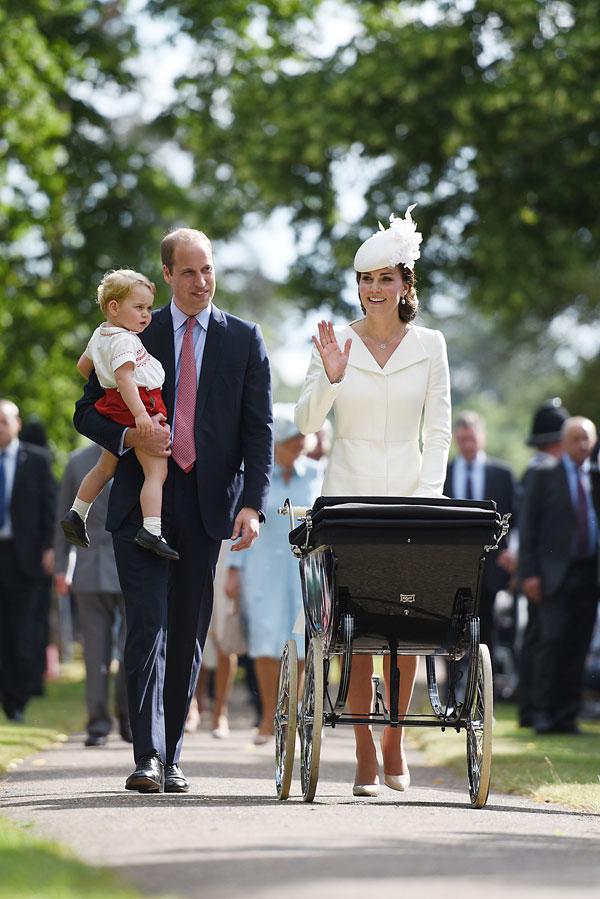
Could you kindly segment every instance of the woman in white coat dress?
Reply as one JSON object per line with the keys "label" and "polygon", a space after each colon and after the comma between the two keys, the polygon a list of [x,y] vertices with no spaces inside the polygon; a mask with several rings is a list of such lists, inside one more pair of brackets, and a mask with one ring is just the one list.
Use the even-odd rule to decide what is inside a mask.
{"label": "woman in white coat dress", "polygon": [[[413,325],[418,305],[415,289],[414,263],[418,256],[421,239],[408,209],[404,219],[390,218],[391,226],[374,234],[358,249],[354,263],[363,318],[335,330],[330,322],[319,323],[310,365],[295,412],[295,423],[304,434],[319,430],[331,409],[334,416],[334,441],[322,489],[323,496],[441,496],[451,438],[450,384],[445,342],[441,332]],[[374,797],[379,791],[379,776],[376,750],[371,727],[354,726],[357,763],[353,795]],[[404,752],[402,728],[383,730],[382,745],[385,785],[403,792],[411,781]],[[354,715],[369,713],[373,700],[371,656],[354,656],[348,704]],[[400,680],[399,714],[408,712],[417,670],[417,657],[399,656]],[[389,697],[389,657],[385,657],[384,672]],[[422,448],[418,437],[422,421]]]}

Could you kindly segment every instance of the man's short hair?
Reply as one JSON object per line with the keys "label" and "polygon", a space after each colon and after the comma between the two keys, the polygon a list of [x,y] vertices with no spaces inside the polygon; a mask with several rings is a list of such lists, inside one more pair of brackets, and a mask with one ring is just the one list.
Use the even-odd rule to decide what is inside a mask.
{"label": "man's short hair", "polygon": [[185,227],[180,227],[172,230],[166,233],[161,242],[161,263],[171,272],[173,267],[175,248],[179,243],[198,243],[206,245],[212,252],[212,245],[210,240],[206,234],[202,231]]}
{"label": "man's short hair", "polygon": [[460,413],[455,422],[454,429],[463,428],[473,429],[478,432],[485,432],[485,424],[484,420],[476,411],[467,410]]}

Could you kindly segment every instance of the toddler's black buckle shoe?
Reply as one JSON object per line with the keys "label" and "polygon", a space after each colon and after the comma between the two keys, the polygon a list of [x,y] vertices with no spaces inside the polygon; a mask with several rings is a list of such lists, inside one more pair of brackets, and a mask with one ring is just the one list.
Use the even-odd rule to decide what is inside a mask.
{"label": "toddler's black buckle shoe", "polygon": [[157,536],[149,532],[146,528],[142,527],[135,536],[134,541],[138,546],[151,551],[158,556],[173,561],[179,560],[179,554],[170,546],[162,535]]}
{"label": "toddler's black buckle shoe", "polygon": [[64,518],[60,523],[65,537],[73,544],[83,548],[88,548],[90,544],[85,522],[78,513],[71,509],[66,514]]}

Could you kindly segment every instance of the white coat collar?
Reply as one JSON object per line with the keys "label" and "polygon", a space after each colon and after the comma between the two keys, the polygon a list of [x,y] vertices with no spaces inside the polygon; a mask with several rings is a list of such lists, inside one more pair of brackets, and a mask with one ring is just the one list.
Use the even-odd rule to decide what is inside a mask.
{"label": "white coat collar", "polygon": [[361,369],[387,375],[403,369],[430,357],[430,353],[426,350],[415,326],[411,326],[408,332],[382,369],[357,333],[348,324],[340,330],[339,344],[343,347],[345,340],[349,337],[353,338],[349,359],[349,364]]}

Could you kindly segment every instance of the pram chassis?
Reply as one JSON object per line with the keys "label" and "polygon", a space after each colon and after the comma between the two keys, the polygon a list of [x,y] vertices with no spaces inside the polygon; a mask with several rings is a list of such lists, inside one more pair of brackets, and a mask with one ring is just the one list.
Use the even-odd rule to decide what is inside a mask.
{"label": "pram chassis", "polygon": [[[491,732],[493,712],[492,672],[489,649],[479,642],[478,598],[486,551],[496,548],[508,529],[508,515],[501,520],[493,503],[362,497],[343,500],[320,498],[312,509],[295,509],[287,498],[279,513],[289,515],[292,550],[299,560],[305,613],[306,657],[304,688],[297,716],[297,728],[300,739],[301,784],[304,801],[313,801],[318,780],[322,726],[361,725],[450,728],[467,731],[467,773],[471,806],[481,809],[487,801],[491,770]],[[449,565],[449,579],[454,578],[455,589],[450,614],[441,614],[439,607],[416,604],[413,594],[401,594],[390,615],[390,599],[382,579],[376,597],[363,591],[361,568],[355,563],[357,532],[351,516],[376,507],[383,516],[392,517],[395,509],[425,514],[432,505],[435,514],[467,516],[485,516],[489,539],[478,547],[469,532],[458,544]],[[275,716],[276,786],[278,798],[287,800],[293,772],[298,688],[296,641],[288,640],[282,656]],[[411,566],[412,557],[422,580],[424,552],[429,543],[440,541],[440,534],[420,520],[397,528],[394,522],[383,522],[381,532],[374,529],[378,523],[371,520],[369,534],[384,542],[371,544],[368,552],[378,565],[397,556],[402,545],[403,571]],[[385,699],[375,676],[375,701],[371,713],[357,716],[345,711],[353,659],[355,654],[390,655],[390,696]],[[424,655],[426,660],[427,689],[432,714],[398,714],[399,681],[398,655]],[[445,701],[439,695],[434,657],[443,656],[449,661]],[[463,699],[457,699],[457,687],[462,676],[457,663],[467,652],[469,660]],[[339,684],[335,696],[330,695],[329,676],[332,658],[339,658]],[[353,566],[353,592],[341,585],[340,571]],[[318,509],[323,510],[319,526],[324,539],[314,537]],[[462,582],[460,570],[470,561],[469,575]],[[322,515],[338,515],[329,528]],[[434,594],[442,597],[443,587],[438,580]],[[436,522],[443,539],[445,523]],[[367,567],[365,579],[374,577]]]}

